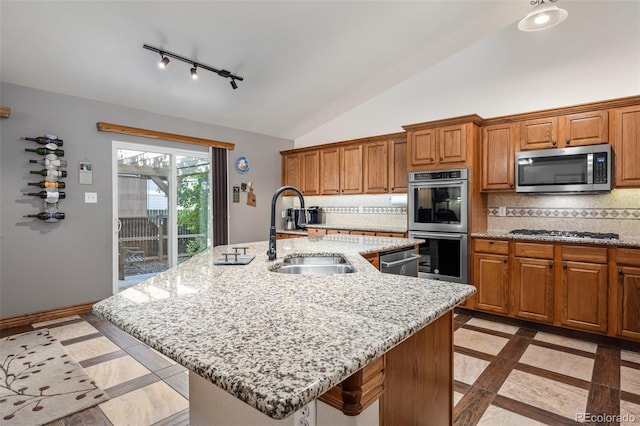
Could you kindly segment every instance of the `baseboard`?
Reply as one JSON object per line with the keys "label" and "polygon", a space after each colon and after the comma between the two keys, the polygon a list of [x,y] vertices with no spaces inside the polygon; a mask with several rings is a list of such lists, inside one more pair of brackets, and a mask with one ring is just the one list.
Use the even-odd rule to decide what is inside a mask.
{"label": "baseboard", "polygon": [[0,318],[0,330],[27,325],[34,323],[62,318],[68,316],[77,315],[91,312],[93,306],[97,301],[87,303],[55,309],[5,318]]}

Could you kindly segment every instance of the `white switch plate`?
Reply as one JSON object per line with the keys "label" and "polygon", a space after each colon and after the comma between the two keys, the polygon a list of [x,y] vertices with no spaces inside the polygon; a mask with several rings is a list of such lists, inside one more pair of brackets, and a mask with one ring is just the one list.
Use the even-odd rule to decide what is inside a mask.
{"label": "white switch plate", "polygon": [[498,209],[498,216],[506,216],[506,206],[499,206]]}
{"label": "white switch plate", "polygon": [[85,192],[85,203],[97,203],[97,193],[95,192]]}

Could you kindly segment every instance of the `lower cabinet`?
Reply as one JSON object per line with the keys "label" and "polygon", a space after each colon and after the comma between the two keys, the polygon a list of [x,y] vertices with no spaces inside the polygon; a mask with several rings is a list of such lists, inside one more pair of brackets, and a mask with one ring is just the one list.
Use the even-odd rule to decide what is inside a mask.
{"label": "lower cabinet", "polygon": [[[602,334],[609,332],[609,263],[608,248],[591,246],[476,239],[473,245],[473,283],[477,289],[475,309],[526,320],[550,324],[561,327]],[[619,279],[618,306],[620,322],[617,335],[640,339],[640,250],[637,250],[638,265],[620,265],[618,269]]]}
{"label": "lower cabinet", "polygon": [[554,319],[554,245],[545,243],[514,242],[512,251],[515,258],[512,273],[513,277],[511,287],[513,298],[513,313],[515,317],[542,322],[553,323]]}
{"label": "lower cabinet", "polygon": [[616,251],[616,286],[617,298],[615,307],[617,312],[617,318],[616,335],[627,338],[640,340],[640,249],[634,249],[618,248]]}

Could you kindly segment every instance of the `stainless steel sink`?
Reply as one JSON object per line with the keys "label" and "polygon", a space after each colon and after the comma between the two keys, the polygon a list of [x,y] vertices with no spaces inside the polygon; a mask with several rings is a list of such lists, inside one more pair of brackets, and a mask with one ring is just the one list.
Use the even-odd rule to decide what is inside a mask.
{"label": "stainless steel sink", "polygon": [[307,256],[298,256],[285,258],[282,263],[274,266],[270,271],[279,273],[294,274],[342,274],[355,272],[355,267],[342,256],[338,255],[309,255]]}

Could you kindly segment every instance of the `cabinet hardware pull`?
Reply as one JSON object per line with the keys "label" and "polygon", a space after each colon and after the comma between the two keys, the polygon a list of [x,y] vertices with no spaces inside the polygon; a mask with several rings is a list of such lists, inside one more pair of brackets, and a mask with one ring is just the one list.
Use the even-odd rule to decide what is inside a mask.
{"label": "cabinet hardware pull", "polygon": [[571,141],[571,139],[569,138],[566,139],[566,144],[569,145],[570,145]]}
{"label": "cabinet hardware pull", "polygon": [[566,263],[563,263],[563,269],[567,269],[567,267],[568,267]]}
{"label": "cabinet hardware pull", "polygon": [[503,263],[506,264],[508,263],[508,258],[506,257],[504,258],[503,259]]}
{"label": "cabinet hardware pull", "polygon": [[624,274],[622,269],[619,269],[618,271],[618,275],[619,277],[623,277]]}
{"label": "cabinet hardware pull", "polygon": [[556,142],[557,141],[553,140],[551,142],[553,146],[556,146]]}
{"label": "cabinet hardware pull", "polygon": [[553,267],[553,262],[548,262],[548,266],[551,270]]}
{"label": "cabinet hardware pull", "polygon": [[433,162],[435,160],[433,159],[435,158],[431,157],[430,156],[429,161]]}
{"label": "cabinet hardware pull", "polygon": [[510,182],[509,185],[510,188],[513,188],[514,186],[513,182]]}
{"label": "cabinet hardware pull", "polygon": [[441,157],[443,156],[439,157],[439,159],[442,163],[443,160],[443,157]]}
{"label": "cabinet hardware pull", "polygon": [[494,242],[496,241],[491,240],[487,243],[492,244],[496,243]]}

